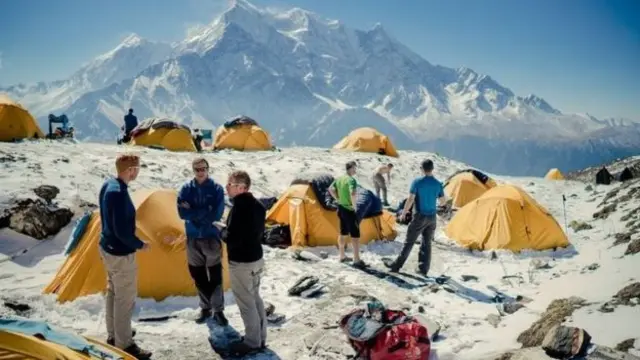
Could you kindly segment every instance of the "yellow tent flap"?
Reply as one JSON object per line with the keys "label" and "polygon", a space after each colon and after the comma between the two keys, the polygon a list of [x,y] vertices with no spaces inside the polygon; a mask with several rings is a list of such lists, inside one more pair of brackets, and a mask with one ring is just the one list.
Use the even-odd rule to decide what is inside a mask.
{"label": "yellow tent flap", "polygon": [[500,185],[487,191],[477,199],[469,203],[459,210],[449,223],[445,230],[447,236],[466,248],[482,250],[491,249],[505,249],[517,252],[524,249],[542,250],[568,246],[569,242],[564,232],[553,216],[522,189],[512,185]]}
{"label": "yellow tent flap", "polygon": [[[0,359],[15,360],[93,360],[103,359],[101,357],[93,356],[89,354],[85,354],[71,349],[65,346],[37,338],[38,337],[8,331],[0,330]],[[117,355],[124,360],[135,360],[136,358],[119,349],[91,338],[85,337],[88,342],[96,346],[99,350]]]}
{"label": "yellow tent flap", "polygon": [[152,125],[147,129],[136,133],[136,129],[134,129],[132,138],[129,144],[133,145],[154,147],[161,147],[170,151],[180,151],[197,152],[193,137],[189,128],[174,122],[163,119],[148,119],[144,121],[150,124],[161,123],[164,125],[158,128]]}
{"label": "yellow tent flap", "polygon": [[39,138],[41,139],[45,137],[36,120],[27,110],[17,103],[11,100],[7,96],[0,95],[0,141],[5,142],[33,138]]}
{"label": "yellow tent flap", "polygon": [[496,182],[490,178],[483,184],[472,172],[462,172],[453,176],[445,185],[444,189],[447,196],[453,200],[453,206],[459,208],[476,199],[486,192],[488,190],[496,186]]}
{"label": "yellow tent flap", "polygon": [[217,130],[214,138],[213,149],[233,149],[241,151],[248,151],[271,150],[273,147],[269,134],[259,126],[250,124],[240,124],[242,125],[230,126],[231,127],[220,126]]}
{"label": "yellow tent flap", "polygon": [[565,178],[563,174],[561,173],[559,169],[555,168],[549,170],[545,177],[545,179],[552,180],[564,180]]}
{"label": "yellow tent flap", "polygon": [[352,131],[338,143],[334,145],[334,149],[365,152],[370,152],[377,153],[394,157],[399,157],[398,153],[395,147],[389,138],[376,130],[368,127],[359,128]]}
{"label": "yellow tent flap", "polygon": [[[337,245],[337,238],[339,234],[339,221],[336,212],[324,209],[317,199],[310,185],[302,184],[297,184],[291,186],[278,200],[271,208],[267,214],[267,221],[290,225],[291,237],[293,246],[330,246]],[[395,217],[389,212],[385,210],[381,215],[363,220],[360,224],[361,235],[360,242],[365,244],[373,240],[394,240],[397,235],[395,228],[396,222]]]}
{"label": "yellow tent flap", "polygon": [[[141,240],[150,242],[150,249],[146,251],[137,251],[136,256],[138,267],[138,296],[144,298],[153,298],[159,302],[169,296],[196,296],[196,289],[188,270],[186,254],[184,224],[177,213],[177,192],[172,189],[163,189],[149,190],[145,189],[135,192],[132,197],[136,210],[136,234]],[[101,229],[99,211],[95,210],[87,225],[84,233],[76,247],[69,255],[50,284],[44,289],[44,293],[55,293],[59,302],[70,301],[82,296],[103,292],[106,288],[106,273],[99,252],[99,241]],[[228,275],[226,248],[223,242],[223,278],[225,291],[230,285]],[[165,241],[168,238],[178,238],[182,240],[168,246]]]}

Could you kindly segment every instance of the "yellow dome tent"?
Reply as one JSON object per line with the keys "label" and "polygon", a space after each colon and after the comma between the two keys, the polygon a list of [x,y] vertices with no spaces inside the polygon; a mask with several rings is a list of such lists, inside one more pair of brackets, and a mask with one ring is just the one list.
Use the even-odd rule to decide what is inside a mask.
{"label": "yellow dome tent", "polygon": [[132,138],[129,144],[133,145],[163,148],[170,151],[184,151],[195,152],[197,151],[190,128],[184,125],[178,123],[172,120],[156,118],[151,118],[145,120],[132,130],[131,135]]}
{"label": "yellow dome tent", "polygon": [[[37,338],[37,337],[10,331],[0,330],[0,359],[23,360],[48,360],[52,359],[77,360],[97,360],[105,358],[98,355],[88,354],[76,351],[66,346]],[[82,337],[88,342],[100,350],[107,353],[116,355],[123,360],[135,360],[136,358],[127,353],[122,350],[88,337]]]}
{"label": "yellow dome tent", "polygon": [[[151,243],[149,251],[140,251],[136,253],[138,268],[138,296],[142,298],[153,298],[159,302],[169,296],[196,296],[196,289],[188,271],[186,255],[184,225],[177,212],[177,191],[172,189],[162,189],[150,190],[144,189],[133,193],[132,197],[136,210],[136,235],[142,240]],[[44,290],[44,294],[55,293],[59,302],[70,301],[82,296],[103,292],[106,288],[106,273],[99,254],[99,241],[101,228],[99,210],[95,210],[92,214],[81,238],[49,285]],[[230,285],[228,277],[226,247],[223,242],[223,269],[224,290],[228,289]],[[182,240],[170,245],[164,240],[173,236]]]}
{"label": "yellow dome tent", "polygon": [[399,156],[396,149],[389,138],[376,130],[368,127],[359,128],[352,131],[332,148],[336,149],[354,151],[378,153],[384,155],[395,157]]}
{"label": "yellow dome tent", "polygon": [[553,216],[522,189],[512,185],[500,185],[489,190],[477,199],[469,203],[459,210],[445,229],[445,234],[463,247],[479,250],[494,249],[505,249],[517,252],[524,249],[542,250],[568,246],[569,242],[564,232]]}
{"label": "yellow dome tent", "polygon": [[[337,212],[326,210],[319,202],[311,186],[306,184],[297,184],[290,186],[271,208],[267,214],[267,220],[282,224],[286,224],[290,226],[292,246],[300,247],[329,246],[337,245],[337,238],[339,234],[339,223]],[[394,240],[397,235],[395,228],[395,217],[385,209],[381,215],[364,219],[360,224],[361,237],[359,242],[366,244],[373,240]]]}
{"label": "yellow dome tent", "polygon": [[0,141],[4,142],[32,138],[38,138],[43,139],[45,136],[34,117],[25,109],[22,106],[3,95],[0,95]]}
{"label": "yellow dome tent", "polygon": [[478,173],[486,178],[484,183],[471,171],[465,171],[454,175],[445,183],[444,190],[447,196],[453,200],[452,206],[460,208],[479,197],[487,191],[497,185],[494,180],[481,173]]}
{"label": "yellow dome tent", "polygon": [[233,149],[241,151],[250,151],[271,150],[273,147],[269,134],[257,124],[255,120],[245,116],[241,116],[225,123],[217,129],[213,142],[213,149]]}
{"label": "yellow dome tent", "polygon": [[565,178],[563,174],[561,173],[559,169],[555,168],[549,170],[545,177],[545,179],[552,180],[564,180]]}

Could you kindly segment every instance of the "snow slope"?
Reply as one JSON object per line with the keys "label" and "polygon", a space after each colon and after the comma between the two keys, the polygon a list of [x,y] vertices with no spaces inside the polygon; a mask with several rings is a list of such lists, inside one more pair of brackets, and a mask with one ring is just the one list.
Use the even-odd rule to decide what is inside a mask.
{"label": "snow slope", "polygon": [[[236,0],[228,10],[195,33],[175,44],[153,43],[132,35],[115,49],[100,56],[66,80],[49,84],[17,85],[4,90],[42,117],[52,111],[65,111],[75,123],[80,138],[111,140],[119,128],[126,108],[133,107],[141,118],[153,115],[171,117],[192,126],[212,128],[231,116],[241,113],[258,119],[265,128],[276,135],[279,145],[301,144],[315,146],[329,146],[360,123],[392,129],[392,140],[404,142],[403,148],[436,151],[497,173],[514,174],[543,174],[553,166],[567,171],[631,154],[640,150],[640,122],[627,119],[597,119],[587,114],[565,114],[534,94],[519,96],[489,76],[465,67],[456,69],[432,64],[398,41],[379,24],[368,30],[353,29],[342,23],[299,8],[280,12],[259,8],[245,0]],[[529,154],[523,162],[522,153]]]}
{"label": "snow slope", "polygon": [[[454,245],[442,232],[445,223],[440,220],[434,244],[432,275],[444,273],[459,280],[462,274],[476,274],[480,281],[462,283],[475,291],[472,301],[444,291],[433,293],[426,288],[406,289],[338,263],[336,248],[308,249],[314,253],[328,251],[328,259],[310,263],[293,260],[289,251],[265,248],[267,270],[261,291],[265,300],[274,304],[288,319],[283,325],[269,327],[268,344],[283,359],[327,359],[346,358],[338,352],[349,348],[339,330],[321,328],[333,325],[346,312],[357,306],[356,295],[374,295],[393,308],[405,308],[414,313],[423,306],[426,315],[443,323],[442,338],[433,343],[434,359],[479,359],[486,355],[518,347],[516,336],[532,323],[553,299],[573,295],[595,302],[576,313],[571,322],[586,328],[598,343],[611,346],[640,334],[640,306],[630,307],[621,306],[611,313],[592,311],[640,274],[637,255],[621,257],[624,247],[611,247],[611,235],[623,227],[618,213],[606,220],[590,221],[601,199],[612,186],[599,186],[593,191],[586,190],[584,184],[576,182],[552,182],[539,178],[497,177],[497,181],[521,185],[564,225],[562,194],[566,195],[566,220],[588,221],[595,228],[576,233],[569,229],[572,247],[558,251],[511,253],[497,252],[498,260],[491,260],[490,253],[469,252]],[[0,159],[10,154],[22,160],[0,163],[1,210],[14,197],[32,196],[30,189],[42,184],[52,184],[60,187],[59,201],[77,210],[86,202],[95,203],[101,182],[112,172],[114,157],[125,148],[98,144],[68,144],[42,141],[0,145]],[[63,260],[62,252],[72,224],[57,236],[41,243],[6,229],[0,232],[0,297],[28,303],[35,309],[32,316],[84,334],[105,337],[102,298],[97,295],[84,297],[63,305],[57,304],[52,296],[41,295],[43,288],[52,278]],[[280,194],[299,172],[328,172],[340,174],[346,161],[356,159],[360,165],[357,180],[371,189],[370,172],[387,158],[372,154],[339,152],[315,148],[285,148],[280,152],[243,153],[228,151],[207,155],[215,181],[223,182],[232,169],[245,169],[252,175],[256,195],[269,196]],[[172,313],[178,317],[161,323],[136,323],[139,344],[154,351],[154,359],[189,359],[216,358],[207,342],[208,328],[194,323],[198,302],[196,298],[173,297],[161,302],[138,299],[134,317]],[[177,187],[191,177],[189,164],[195,154],[173,153],[142,148],[132,148],[142,155],[143,167],[138,181],[131,184],[132,190],[146,187]],[[390,199],[394,203],[404,197],[413,178],[418,175],[418,163],[428,157],[435,160],[437,176],[442,179],[466,165],[427,153],[405,152],[399,160],[391,159],[395,166],[390,189]],[[526,308],[504,318],[496,329],[485,320],[489,314],[497,314],[495,304],[483,302],[486,296],[494,296],[486,288],[493,285],[513,296],[520,294],[534,299]],[[289,297],[286,292],[299,276],[313,274],[329,287],[328,293],[314,300]],[[407,227],[398,226],[400,234],[395,242],[374,243],[364,248],[364,261],[381,267],[381,257],[398,254]],[[228,293],[226,311],[232,325],[240,331],[244,329],[232,296]],[[533,259],[548,260],[552,269],[533,269]],[[9,261],[6,255],[39,244],[26,254]],[[316,337],[317,347],[307,346],[304,341],[319,331],[326,335]],[[521,275],[522,281],[502,282],[502,275]],[[416,265],[416,249],[405,268],[410,272]],[[583,273],[583,268],[595,262],[601,266],[595,271]],[[0,304],[0,314],[12,313]]]}

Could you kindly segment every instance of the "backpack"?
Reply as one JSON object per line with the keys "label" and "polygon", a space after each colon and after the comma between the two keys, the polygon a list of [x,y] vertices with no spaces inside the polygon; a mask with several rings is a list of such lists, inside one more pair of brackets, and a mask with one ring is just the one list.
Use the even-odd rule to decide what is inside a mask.
{"label": "backpack", "polygon": [[290,229],[289,225],[279,224],[269,225],[265,226],[265,231],[263,235],[263,244],[268,245],[274,247],[285,248],[291,246],[291,236]]}
{"label": "backpack", "polygon": [[357,309],[342,317],[340,321],[340,327],[347,336],[348,341],[357,354],[356,359],[377,360],[428,360],[430,352],[431,344],[427,328],[411,316],[407,316],[404,312],[386,309],[382,310],[381,322],[365,317],[365,310]]}

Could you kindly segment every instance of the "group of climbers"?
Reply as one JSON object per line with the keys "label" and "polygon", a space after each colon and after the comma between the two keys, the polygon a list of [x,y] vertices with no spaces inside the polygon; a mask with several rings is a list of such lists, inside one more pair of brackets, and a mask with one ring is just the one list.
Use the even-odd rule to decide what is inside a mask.
{"label": "group of climbers", "polygon": [[[250,193],[251,179],[245,171],[234,171],[228,177],[226,191],[233,204],[225,223],[220,222],[225,206],[224,189],[209,177],[209,164],[205,158],[197,158],[192,163],[194,178],[183,185],[178,195],[176,207],[184,223],[187,240],[187,260],[189,271],[198,291],[201,311],[196,323],[203,323],[211,316],[221,326],[229,325],[224,313],[224,295],[222,287],[222,242],[226,243],[232,291],[245,326],[245,336],[238,342],[231,344],[231,351],[238,356],[261,350],[266,346],[266,316],[264,304],[258,291],[264,265],[261,240],[264,230],[265,207]],[[141,165],[139,156],[122,154],[116,160],[117,176],[106,181],[99,192],[101,228],[100,251],[107,274],[106,323],[108,337],[107,342],[140,359],[150,359],[151,352],[140,348],[132,339],[135,334],[130,325],[137,292],[137,280],[136,251],[147,251],[152,245],[136,237],[136,210],[128,193],[129,184],[137,178]],[[165,243],[171,246],[178,238],[166,238]]]}

